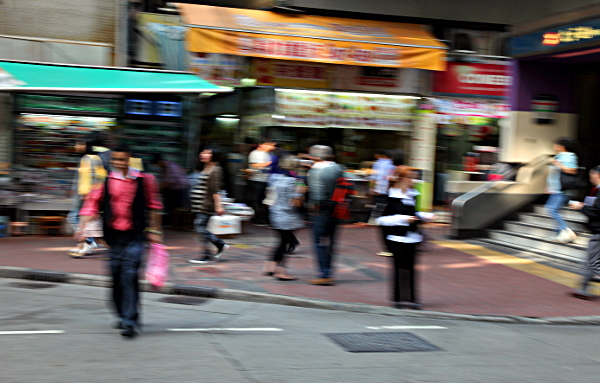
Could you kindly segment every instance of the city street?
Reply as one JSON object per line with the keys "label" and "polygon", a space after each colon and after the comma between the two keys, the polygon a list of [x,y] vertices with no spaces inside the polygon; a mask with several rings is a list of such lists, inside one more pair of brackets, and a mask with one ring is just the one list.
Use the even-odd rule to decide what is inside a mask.
{"label": "city street", "polygon": [[[3,382],[263,382],[587,382],[596,378],[600,356],[600,334],[593,326],[527,325],[439,320],[398,316],[372,315],[223,300],[194,300],[189,297],[176,297],[186,304],[165,303],[165,299],[176,298],[158,294],[143,294],[143,334],[131,340],[122,338],[111,326],[114,320],[107,308],[108,290],[104,288],[43,283],[4,278],[0,280],[0,368]],[[326,334],[366,333],[375,336],[385,333],[406,338],[412,334],[419,338],[394,344],[405,349],[420,345],[429,351],[399,352],[349,352],[333,341]],[[370,347],[389,346],[388,341],[372,341]]]}

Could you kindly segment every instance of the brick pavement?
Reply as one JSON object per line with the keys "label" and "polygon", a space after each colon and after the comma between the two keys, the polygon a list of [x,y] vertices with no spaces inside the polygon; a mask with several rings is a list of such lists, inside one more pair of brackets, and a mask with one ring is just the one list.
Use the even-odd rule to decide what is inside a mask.
{"label": "brick pavement", "polygon": [[[227,288],[333,301],[388,305],[389,286],[387,281],[390,259],[374,255],[381,249],[377,227],[347,225],[341,228],[338,243],[336,286],[313,286],[306,283],[316,275],[309,228],[298,231],[297,236],[302,244],[288,260],[288,272],[300,280],[285,282],[262,275],[261,270],[264,261],[272,252],[276,242],[275,234],[268,228],[246,226],[244,234],[225,240],[232,246],[223,256],[223,261],[213,265],[196,265],[186,262],[198,251],[195,236],[188,232],[168,232],[166,238],[171,258],[170,282]],[[571,298],[567,294],[577,279],[576,275],[547,267],[532,269],[532,262],[457,241],[449,241],[444,235],[447,229],[446,225],[430,225],[428,231],[432,240],[427,243],[419,257],[419,294],[426,310],[465,314],[508,315],[539,317],[600,315],[600,302],[589,302]],[[100,275],[107,275],[105,252],[83,259],[73,259],[64,253],[74,245],[69,237],[27,236],[0,238],[0,266],[12,266]]]}

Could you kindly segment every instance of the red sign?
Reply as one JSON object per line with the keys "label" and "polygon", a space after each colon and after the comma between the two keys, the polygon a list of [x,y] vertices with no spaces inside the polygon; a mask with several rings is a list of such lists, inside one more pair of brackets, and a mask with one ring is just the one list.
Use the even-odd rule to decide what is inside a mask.
{"label": "red sign", "polygon": [[463,94],[493,96],[507,97],[512,81],[510,74],[508,65],[485,64],[475,63],[464,63],[448,62],[446,71],[435,71],[433,77],[433,93],[456,94]]}

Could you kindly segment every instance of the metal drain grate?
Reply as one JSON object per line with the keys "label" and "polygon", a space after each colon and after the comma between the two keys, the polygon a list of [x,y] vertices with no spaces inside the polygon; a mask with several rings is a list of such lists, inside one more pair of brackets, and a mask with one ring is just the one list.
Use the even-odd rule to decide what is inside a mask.
{"label": "metal drain grate", "polygon": [[188,305],[200,305],[208,301],[208,299],[199,297],[179,296],[170,296],[159,300],[162,302],[167,303],[168,303]]}
{"label": "metal drain grate", "polygon": [[39,289],[55,287],[57,286],[56,284],[48,283],[44,283],[24,282],[11,282],[13,283],[8,283],[7,286],[19,288],[35,289]]}
{"label": "metal drain grate", "polygon": [[348,333],[324,334],[347,351],[356,353],[365,352],[404,352],[427,351],[441,351],[441,349],[434,345],[411,333],[405,332],[390,332],[386,333]]}

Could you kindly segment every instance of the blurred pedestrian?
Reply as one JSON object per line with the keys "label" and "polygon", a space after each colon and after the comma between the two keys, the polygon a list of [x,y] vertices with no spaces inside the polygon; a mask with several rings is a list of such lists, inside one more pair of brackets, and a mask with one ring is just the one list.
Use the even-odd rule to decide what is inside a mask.
{"label": "blurred pedestrian", "polygon": [[418,176],[417,172],[407,166],[398,166],[391,181],[391,186],[388,193],[389,197],[386,207],[381,217],[376,219],[376,223],[381,226],[386,238],[386,243],[389,252],[393,254],[393,262],[391,282],[392,298],[393,305],[398,308],[409,308],[418,309],[422,307],[417,298],[416,289],[416,275],[415,264],[418,244],[424,239],[417,226],[423,221],[434,219],[433,213],[417,212],[415,208],[416,204],[415,199],[420,193],[412,188],[413,181]]}
{"label": "blurred pedestrian", "polygon": [[268,225],[268,210],[267,206],[263,204],[268,180],[270,174],[273,161],[270,153],[275,149],[277,143],[265,139],[256,149],[250,152],[248,160],[249,166],[249,172],[248,185],[249,189],[251,206],[255,212],[254,222],[259,225]]}
{"label": "blurred pedestrian", "polygon": [[337,180],[343,175],[341,167],[333,161],[333,151],[331,147],[322,145],[314,145],[309,150],[309,154],[314,161],[308,175],[309,199],[309,208],[312,218],[313,236],[319,273],[317,278],[309,282],[314,285],[330,286],[335,284],[333,277],[333,261],[336,229],[338,224],[338,219],[333,216],[335,203],[332,199]]}
{"label": "blurred pedestrian", "polygon": [[266,262],[263,271],[266,275],[271,275],[282,281],[292,281],[297,279],[290,276],[286,273],[285,259],[285,253],[295,248],[299,243],[293,232],[303,226],[303,220],[298,208],[302,203],[306,187],[303,182],[298,179],[294,176],[293,170],[296,165],[295,156],[287,155],[283,155],[278,160],[278,169],[269,178],[269,188],[274,195],[274,200],[269,209],[271,227],[278,232],[280,239],[279,245],[275,250],[270,260]]}
{"label": "blurred pedestrian", "polygon": [[[112,279],[112,300],[120,320],[115,327],[121,329],[121,336],[133,337],[140,327],[139,308],[139,271],[146,242],[162,243],[161,218],[160,212],[163,206],[158,195],[158,186],[154,177],[129,166],[131,150],[128,146],[123,144],[116,147],[111,153],[111,172],[102,186],[91,191],[79,215],[84,216],[75,237],[82,238],[83,235],[81,231],[85,224],[98,215],[102,215],[105,240],[110,247],[110,267]],[[148,213],[149,222],[145,221]]]}
{"label": "blurred pedestrian", "polygon": [[153,157],[152,164],[161,167],[161,173],[159,186],[165,209],[164,208],[163,225],[172,225],[173,214],[175,209],[185,206],[189,191],[190,184],[184,168],[173,161],[165,159],[162,154],[156,153]]}
{"label": "blurred pedestrian", "polygon": [[547,180],[546,192],[548,197],[545,207],[548,212],[557,224],[555,241],[566,243],[574,241],[577,236],[568,226],[559,213],[561,207],[567,202],[568,198],[564,193],[566,191],[561,184],[561,173],[576,175],[578,172],[578,158],[575,152],[577,144],[574,139],[567,137],[560,137],[554,141],[553,148],[557,154],[549,161],[549,170]]}
{"label": "blurred pedestrian", "polygon": [[[194,228],[199,237],[201,249],[198,258],[189,260],[189,263],[202,264],[215,262],[229,246],[214,234],[207,230],[207,226],[211,217],[216,214],[220,216],[224,214],[224,209],[222,205],[220,192],[223,180],[223,171],[219,164],[221,159],[220,154],[216,149],[210,148],[201,148],[199,155],[201,171],[195,173],[195,178],[191,183],[191,191],[190,195],[192,212],[195,213]],[[213,244],[217,249],[216,253],[213,255],[208,246],[209,242]]]}
{"label": "blurred pedestrian", "polygon": [[[375,153],[376,161],[373,163],[371,176],[372,186],[370,193],[373,197],[373,209],[370,216],[378,217],[384,209],[387,203],[388,196],[389,180],[396,168],[390,156],[390,151],[382,149],[378,149]],[[386,251],[378,252],[377,255],[384,256],[391,256],[392,254]],[[385,236],[382,235],[382,243],[385,248]]]}
{"label": "blurred pedestrian", "polygon": [[579,210],[588,217],[588,226],[592,233],[588,246],[587,253],[587,259],[580,284],[580,288],[572,292],[571,295],[577,298],[591,300],[597,298],[587,291],[591,281],[600,276],[600,191],[599,187],[600,183],[600,164],[590,169],[589,176],[590,181],[594,187],[590,196],[583,202],[574,202],[570,204],[571,208]]}
{"label": "blurred pedestrian", "polygon": [[[95,186],[100,185],[106,177],[107,172],[97,150],[104,145],[102,138],[97,132],[93,132],[89,136],[76,141],[75,147],[75,151],[83,154],[80,161],[74,178],[72,190],[73,194],[73,205],[71,210],[68,215],[67,219],[74,231],[79,228],[80,221],[79,212],[86,198]],[[90,222],[88,227],[83,229],[87,230],[87,236],[74,248],[67,253],[72,257],[77,258],[92,254],[99,247],[95,239],[103,237],[100,222],[97,220]]]}

